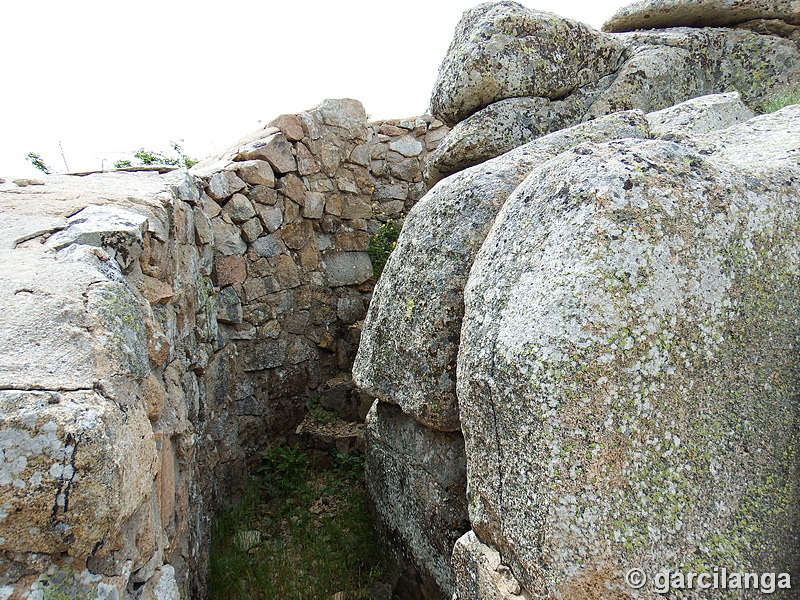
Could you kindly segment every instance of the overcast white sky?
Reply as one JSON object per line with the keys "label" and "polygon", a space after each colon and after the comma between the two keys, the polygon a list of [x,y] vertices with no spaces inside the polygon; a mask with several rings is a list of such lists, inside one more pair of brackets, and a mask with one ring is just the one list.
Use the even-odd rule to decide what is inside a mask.
{"label": "overcast white sky", "polygon": [[[39,175],[24,159],[28,152],[38,152],[55,172],[65,172],[59,141],[71,171],[100,169],[139,147],[166,151],[170,141],[183,139],[188,154],[200,158],[220,150],[279,114],[300,112],[330,97],[359,98],[372,118],[400,118],[424,114],[439,66],[462,12],[480,2],[476,0],[406,0],[402,2],[347,0],[268,0],[215,3],[198,0],[136,0],[130,3],[111,0],[0,0],[0,63],[3,86],[0,98],[0,178]],[[627,0],[523,0],[521,4],[579,20],[598,28]]]}

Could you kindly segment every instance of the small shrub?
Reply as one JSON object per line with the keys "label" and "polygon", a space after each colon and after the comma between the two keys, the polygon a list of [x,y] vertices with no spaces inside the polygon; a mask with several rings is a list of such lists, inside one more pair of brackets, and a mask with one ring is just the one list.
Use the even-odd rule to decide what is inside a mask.
{"label": "small shrub", "polygon": [[51,170],[45,163],[39,153],[29,152],[26,158],[34,167],[45,174],[51,174]]}
{"label": "small shrub", "polygon": [[308,463],[307,455],[299,450],[298,446],[276,446],[262,457],[262,465],[256,470],[256,474],[261,480],[264,491],[271,497],[285,496],[298,487],[299,483],[305,476]]}
{"label": "small shrub", "polygon": [[402,220],[396,220],[390,219],[380,225],[378,232],[372,236],[367,252],[371,260],[376,277],[380,277],[391,253],[395,248],[403,225]]}
{"label": "small shrub", "polygon": [[169,142],[174,156],[169,156],[162,152],[142,148],[132,153],[138,163],[135,165],[130,160],[126,159],[119,160],[114,163],[115,168],[123,168],[135,166],[166,165],[183,167],[188,169],[197,164],[198,160],[190,157],[184,153],[182,146],[176,142]]}
{"label": "small shrub", "polygon": [[312,397],[307,408],[308,412],[317,423],[325,424],[329,424],[336,421],[336,415],[321,405],[319,401],[321,397],[317,394]]}

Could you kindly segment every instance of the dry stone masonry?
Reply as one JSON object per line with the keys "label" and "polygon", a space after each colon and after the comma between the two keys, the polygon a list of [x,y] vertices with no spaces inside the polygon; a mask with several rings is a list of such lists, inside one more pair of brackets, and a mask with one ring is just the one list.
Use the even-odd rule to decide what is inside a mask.
{"label": "dry stone masonry", "polygon": [[51,177],[37,185],[8,182],[0,187],[0,297],[4,314],[0,342],[0,598],[86,597],[172,600],[202,596],[211,515],[221,498],[236,494],[249,467],[268,446],[293,437],[312,391],[333,406],[354,394],[348,376],[375,278],[366,247],[383,220],[402,217],[425,192],[420,163],[448,129],[431,117],[368,123],[363,107],[354,100],[328,100],[310,111],[280,118],[188,172],[109,173]]}

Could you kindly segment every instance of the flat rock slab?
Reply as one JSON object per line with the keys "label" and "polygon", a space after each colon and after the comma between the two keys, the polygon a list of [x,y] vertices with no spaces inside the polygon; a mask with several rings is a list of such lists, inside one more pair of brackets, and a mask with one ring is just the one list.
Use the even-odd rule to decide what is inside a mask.
{"label": "flat rock slab", "polygon": [[366,252],[328,252],[323,257],[323,263],[327,276],[329,285],[334,286],[357,285],[363,283],[373,276],[373,268],[369,256]]}
{"label": "flat rock slab", "polygon": [[118,262],[125,267],[129,267],[140,257],[143,250],[143,240],[149,220],[143,215],[115,207],[99,205],[91,205],[67,219],[67,226],[50,237],[47,241],[46,247],[59,250],[74,244],[86,245],[101,248],[105,248],[114,253]]}
{"label": "flat rock slab", "polygon": [[800,1],[792,0],[644,0],[622,8],[603,25],[603,30],[610,32],[623,32],[641,29],[652,29],[676,27],[726,27],[757,19],[779,19],[791,24],[800,24]]}
{"label": "flat rock slab", "polygon": [[66,219],[59,217],[43,217],[31,215],[17,215],[0,213],[0,248],[7,249],[13,249],[19,244],[42,235],[64,228],[66,224]]}
{"label": "flat rock slab", "polygon": [[77,176],[61,175],[44,177],[43,184],[21,188],[8,184],[0,184],[0,213],[46,217],[67,217],[92,204],[107,204],[126,209],[163,209],[163,204],[172,201],[171,186],[181,184],[185,172],[178,171],[162,175],[156,172],[141,172],[137,173],[113,172]]}
{"label": "flat rock slab", "polygon": [[53,255],[44,254],[38,250],[0,250],[0,264],[9,265],[0,272],[0,388],[42,389],[47,390],[92,389],[95,382],[93,338],[89,330],[89,319],[85,312],[85,293],[92,284],[101,278],[93,268],[71,261],[60,261]]}

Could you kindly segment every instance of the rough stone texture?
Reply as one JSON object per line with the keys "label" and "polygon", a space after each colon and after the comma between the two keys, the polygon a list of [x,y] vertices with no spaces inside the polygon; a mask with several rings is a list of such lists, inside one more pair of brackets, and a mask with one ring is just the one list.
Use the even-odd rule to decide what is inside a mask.
{"label": "rough stone texture", "polygon": [[242,194],[236,193],[227,201],[221,213],[226,216],[235,223],[241,225],[256,215],[256,213],[251,202]]}
{"label": "rough stone texture", "polygon": [[286,114],[278,117],[269,123],[269,126],[277,128],[283,133],[288,140],[293,142],[302,140],[305,134],[302,127],[302,123],[297,115]]}
{"label": "rough stone texture", "polygon": [[[0,438],[4,452],[4,460],[0,467],[0,502],[3,506],[2,533],[3,552],[54,554],[70,551],[79,556],[108,556],[110,552],[124,550],[126,530],[138,509],[150,499],[156,462],[156,450],[150,423],[142,405],[124,407],[94,391],[89,389],[64,392],[11,390],[0,391],[0,401],[3,429]],[[143,556],[130,557],[141,565]]]}
{"label": "rough stone texture", "polygon": [[327,274],[329,284],[333,286],[356,285],[367,281],[373,274],[372,264],[366,252],[337,252],[326,254],[324,260],[325,270]]}
{"label": "rough stone texture", "polygon": [[[465,291],[465,312],[458,361],[458,396],[468,461],[470,521],[480,541],[496,549],[530,595],[564,598],[661,598],[651,587],[632,593],[621,576],[628,569],[710,572],[722,563],[750,572],[788,572],[797,578],[800,493],[796,460],[798,406],[797,322],[800,261],[797,252],[800,107],[796,106],[723,130],[679,142],[626,140],[578,146],[537,168],[505,203],[474,263]],[[740,598],[737,590],[715,590],[715,598]],[[774,597],[793,598],[793,592],[777,591]]]}
{"label": "rough stone texture", "polygon": [[400,568],[401,587],[405,588],[407,597],[450,598],[454,589],[450,560],[451,550],[455,542],[469,527],[466,510],[465,469],[461,432],[443,433],[424,427],[393,405],[375,401],[368,415],[365,437],[367,483],[381,532],[390,542]]}
{"label": "rough stone texture", "polygon": [[611,32],[623,32],[641,29],[653,29],[675,27],[727,27],[758,19],[779,19],[791,24],[800,24],[800,3],[796,0],[753,0],[741,1],[719,0],[642,0],[622,8],[603,25],[603,30]]}
{"label": "rough stone texture", "polygon": [[240,179],[234,172],[228,171],[221,171],[214,174],[209,181],[208,192],[211,197],[216,200],[222,200],[245,187],[245,182]]}
{"label": "rough stone texture", "polygon": [[705,96],[690,100],[666,109],[647,114],[647,120],[651,136],[668,139],[672,139],[694,134],[701,134],[720,129],[726,128],[753,118],[756,114],[741,102],[738,92]]}
{"label": "rough stone texture", "polygon": [[489,162],[466,170],[440,182],[415,206],[406,219],[403,232],[376,288],[365,323],[365,329],[354,365],[353,376],[358,385],[383,401],[395,403],[426,426],[443,431],[454,431],[460,428],[455,389],[455,368],[463,310],[462,291],[475,256],[505,200],[534,167],[573,146],[587,141],[631,137],[647,137],[645,116],[637,110],[609,116],[543,137]]}
{"label": "rough stone texture", "polygon": [[296,170],[297,165],[293,155],[291,145],[282,133],[274,133],[267,137],[251,142],[247,144],[236,154],[235,159],[240,161],[261,160],[267,161],[279,173],[287,173]]}
{"label": "rough stone texture", "polygon": [[[366,246],[383,219],[400,217],[425,192],[420,162],[428,154],[427,134],[447,131],[431,117],[369,124],[359,102],[330,100],[300,115],[285,115],[187,173],[112,173],[73,177],[49,177],[40,185],[0,184],[0,522],[0,598],[40,597],[44,583],[58,579],[78,597],[129,600],[195,598],[203,596],[210,516],[222,500],[236,495],[251,464],[270,446],[293,437],[311,393],[334,393],[328,382],[350,368],[374,280]],[[386,168],[390,144],[403,138],[399,148],[411,154],[400,181]],[[363,419],[365,393],[352,391],[340,411]],[[377,134],[384,125],[399,129],[395,137]],[[305,174],[294,156],[303,154]],[[404,184],[402,192],[383,190]]]}
{"label": "rough stone texture", "polygon": [[78,244],[109,248],[122,267],[127,270],[141,255],[143,248],[143,236],[146,230],[147,219],[142,215],[121,209],[92,205],[67,219],[67,225],[64,229],[53,234],[48,241],[48,246],[57,250],[73,244]]}
{"label": "rough stone texture", "polygon": [[235,167],[236,171],[241,179],[247,183],[253,185],[264,185],[268,187],[274,186],[275,178],[274,173],[269,163],[263,160],[253,160],[236,163],[230,167]]}
{"label": "rough stone texture", "polygon": [[[791,91],[800,79],[800,29],[779,20],[761,19],[740,24],[743,29],[701,28],[680,28],[608,35],[619,52],[610,69],[588,75],[570,89],[556,96],[537,91],[518,92],[506,99],[502,94],[475,109],[453,117],[453,109],[441,101],[440,85],[435,89],[431,102],[436,116],[457,124],[441,142],[426,168],[426,182],[430,186],[443,177],[498,155],[546,133],[617,111],[635,109],[653,112],[702,95],[739,91],[744,103],[752,109],[759,109],[771,97]],[[473,95],[476,84],[482,91],[494,88],[479,83],[485,78],[493,82],[498,67],[493,63],[494,41],[478,52],[491,57],[476,63],[473,71],[464,67],[469,47],[505,23],[532,22],[545,29],[554,22],[551,17],[509,2],[486,4],[466,13],[459,26],[448,55],[441,68],[439,80],[447,83],[449,96]],[[583,69],[584,63],[569,54],[584,43],[586,32],[566,29],[561,34],[536,38],[545,54],[563,55],[566,64],[559,63],[559,68]],[[541,66],[531,67],[527,37],[511,43],[506,35],[502,64],[518,77],[546,72]]]}
{"label": "rough stone texture", "polygon": [[511,98],[495,102],[475,113],[455,126],[428,158],[425,165],[425,181],[430,187],[446,176],[503,154],[547,133],[559,130],[573,124],[577,119],[576,111],[570,109],[562,102],[539,98]]}
{"label": "rough stone texture", "polygon": [[791,25],[782,20],[772,19],[756,19],[758,20],[748,21],[735,26],[736,28],[749,30],[764,35],[773,35],[785,38],[794,42],[796,46],[800,49],[800,25]]}
{"label": "rough stone texture", "polygon": [[738,90],[742,99],[749,107],[758,107],[769,97],[791,90],[800,77],[800,53],[793,42],[773,36],[762,35],[746,30],[677,28],[660,31],[637,32],[618,35],[627,45],[630,57],[618,71],[613,81],[588,110],[584,118],[591,118],[617,110],[638,108],[648,112],[659,110],[697,96]]}
{"label": "rough stone texture", "polygon": [[[169,176],[108,174],[82,178],[52,177],[39,189],[28,188],[20,195],[0,190],[0,211],[22,222],[42,214],[77,214],[64,222],[63,232],[32,238],[12,250],[1,251],[0,300],[4,316],[0,322],[0,373],[0,438],[3,451],[0,472],[0,589],[23,596],[53,576],[86,597],[128,597],[129,581],[145,581],[153,568],[180,565],[182,590],[198,589],[208,532],[194,526],[205,512],[198,491],[206,482],[190,489],[187,475],[194,479],[195,437],[180,396],[165,374],[185,347],[174,331],[166,333],[156,316],[178,307],[173,291],[196,279],[202,260],[196,251],[181,256],[179,270],[166,282],[157,278],[168,260],[165,255],[154,261],[172,214],[176,228],[188,239],[186,216],[194,212],[176,193],[197,197],[177,173]],[[181,450],[169,456],[172,476],[168,477],[156,430],[174,441]],[[101,199],[115,206],[85,206]],[[185,383],[195,376],[186,370]]]}
{"label": "rough stone texture", "polygon": [[15,215],[0,214],[0,248],[7,249],[12,249],[28,240],[63,229],[66,225],[66,220],[62,218],[44,216],[40,217],[32,215],[21,216]]}
{"label": "rough stone texture", "polygon": [[457,540],[454,548],[452,561],[457,591],[454,597],[459,599],[504,600],[531,600],[531,596],[522,588],[507,565],[502,564],[502,558],[497,551],[481,542],[472,530]]}
{"label": "rough stone texture", "polygon": [[514,2],[505,0],[497,3],[485,3],[465,12],[456,30],[453,40],[441,65],[431,98],[432,112],[446,123],[454,125],[478,110],[496,101],[513,97],[537,96],[555,99],[562,97],[579,87],[615,71],[622,54],[622,48],[611,36],[598,32],[583,24],[545,12],[530,10]]}

